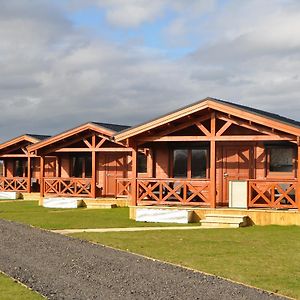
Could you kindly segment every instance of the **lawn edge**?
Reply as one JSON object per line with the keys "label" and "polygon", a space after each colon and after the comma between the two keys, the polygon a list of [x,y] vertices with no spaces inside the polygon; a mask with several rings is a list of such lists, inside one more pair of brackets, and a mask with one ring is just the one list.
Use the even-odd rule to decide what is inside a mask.
{"label": "lawn edge", "polygon": [[[207,276],[210,276],[225,280],[226,281],[237,284],[242,285],[246,287],[255,289],[259,291],[267,293],[273,295],[277,295],[277,296],[292,300],[298,300],[295,298],[293,298],[289,296],[275,292],[267,290],[257,287],[241,282],[237,281],[224,277],[210,273],[191,268],[192,267],[182,266],[182,265],[150,257],[137,253],[117,248],[99,243],[79,238],[72,236],[72,234],[61,234],[67,236],[68,236],[72,238],[77,239],[91,243],[95,245],[100,245],[107,248],[119,251],[136,255],[140,257],[148,259],[148,260],[157,261],[164,264],[169,264],[176,267],[184,268],[184,269],[198,273],[201,273]],[[61,233],[56,233],[59,234]],[[99,233],[102,234],[104,233]]]}
{"label": "lawn edge", "polygon": [[11,279],[15,282],[19,284],[28,290],[29,290],[35,293],[45,299],[46,299],[48,298],[44,295],[38,292],[32,288],[28,286],[22,282],[20,280],[13,277],[5,272],[1,270],[0,269],[0,274],[1,274]]}

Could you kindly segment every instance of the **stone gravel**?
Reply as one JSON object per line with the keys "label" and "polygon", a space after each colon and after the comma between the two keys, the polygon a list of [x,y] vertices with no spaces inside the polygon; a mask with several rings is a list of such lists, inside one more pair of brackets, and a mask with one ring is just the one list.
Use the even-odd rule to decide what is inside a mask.
{"label": "stone gravel", "polygon": [[225,280],[215,276],[211,276],[169,264],[160,262],[129,253],[94,244],[10,221],[0,220],[0,270],[21,282],[50,299],[168,299],[252,299],[285,299],[276,295]]}

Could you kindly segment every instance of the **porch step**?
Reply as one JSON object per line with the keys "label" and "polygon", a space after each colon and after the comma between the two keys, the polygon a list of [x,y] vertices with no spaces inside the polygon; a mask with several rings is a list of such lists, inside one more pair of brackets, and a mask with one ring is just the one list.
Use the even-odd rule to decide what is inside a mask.
{"label": "porch step", "polygon": [[206,214],[204,219],[200,221],[202,226],[206,228],[233,228],[244,227],[249,225],[248,220],[248,216],[246,215],[237,215],[217,214]]}
{"label": "porch step", "polygon": [[93,200],[95,199],[90,200],[88,199],[84,199],[83,202],[84,202],[84,206],[89,209],[107,209],[116,208],[117,206],[117,204],[115,203],[110,203],[104,202],[100,200]]}

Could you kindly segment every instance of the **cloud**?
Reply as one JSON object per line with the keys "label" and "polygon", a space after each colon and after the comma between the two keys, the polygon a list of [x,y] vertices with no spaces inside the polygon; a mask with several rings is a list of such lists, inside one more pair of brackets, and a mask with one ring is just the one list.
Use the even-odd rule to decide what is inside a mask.
{"label": "cloud", "polygon": [[[300,107],[300,58],[299,50],[300,42],[300,6],[297,1],[273,1],[270,7],[270,0],[226,1],[221,5],[216,1],[190,1],[188,6],[182,1],[176,0],[146,1],[75,1],[71,3],[44,0],[0,1],[0,77],[0,103],[1,107],[0,138],[5,139],[28,132],[39,133],[56,133],[90,120],[108,122],[135,124],[167,112],[207,96],[217,97],[250,105],[299,119]],[[73,11],[83,10],[90,5],[96,5],[103,12],[105,19],[99,34],[90,33],[87,28],[77,26],[70,15]],[[149,23],[150,29],[161,19],[165,21],[160,33],[166,45],[147,45],[142,27]],[[113,27],[118,27],[118,34],[126,34],[132,27],[137,37],[134,41],[123,37],[119,39],[105,38],[114,31]],[[181,47],[177,45],[189,46],[194,51],[175,59],[167,53]]]}

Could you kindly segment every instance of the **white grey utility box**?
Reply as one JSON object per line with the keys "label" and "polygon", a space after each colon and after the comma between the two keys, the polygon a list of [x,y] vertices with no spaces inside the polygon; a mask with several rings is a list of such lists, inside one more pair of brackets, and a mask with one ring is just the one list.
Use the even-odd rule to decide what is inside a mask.
{"label": "white grey utility box", "polygon": [[237,181],[229,181],[229,207],[232,208],[247,208],[247,195],[248,197],[247,181],[241,181],[235,180]]}

